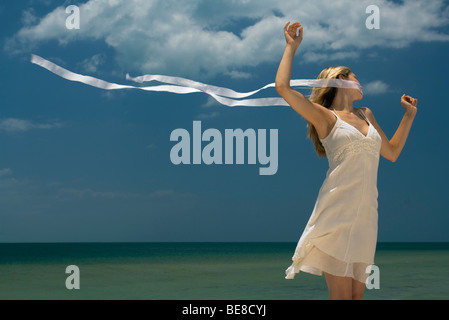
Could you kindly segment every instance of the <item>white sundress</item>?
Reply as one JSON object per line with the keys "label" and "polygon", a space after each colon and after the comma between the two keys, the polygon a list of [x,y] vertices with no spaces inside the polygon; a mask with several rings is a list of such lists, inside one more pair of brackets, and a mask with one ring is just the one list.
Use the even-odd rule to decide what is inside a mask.
{"label": "white sundress", "polygon": [[329,164],[329,169],[319,192],[312,214],[298,243],[293,258],[293,263],[286,271],[286,279],[293,279],[296,273],[301,271],[321,276],[324,271],[332,275],[350,277],[361,282],[365,282],[370,272],[369,267],[373,264],[377,240],[378,204],[377,176],[381,143],[381,136],[367,118],[363,111],[359,109],[370,127],[366,136],[353,126],[339,118],[337,114],[331,110],[337,118],[335,125],[326,138],[320,139],[325,149]]}

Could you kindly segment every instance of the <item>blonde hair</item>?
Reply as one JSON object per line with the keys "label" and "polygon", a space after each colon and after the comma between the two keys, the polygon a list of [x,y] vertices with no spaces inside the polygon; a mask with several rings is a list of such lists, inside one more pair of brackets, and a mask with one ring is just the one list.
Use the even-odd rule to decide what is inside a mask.
{"label": "blonde hair", "polygon": [[[337,92],[337,88],[333,87],[315,87],[312,91],[311,95],[309,96],[309,100],[322,106],[329,109],[332,105],[334,99]],[[325,69],[319,74],[318,79],[335,79],[341,76],[347,79],[352,72],[348,67],[340,66],[335,67],[329,67]],[[315,150],[319,157],[325,157],[326,153],[324,147],[321,142],[319,138],[316,130],[314,126],[309,122],[307,124],[308,130],[307,137],[314,143]]]}

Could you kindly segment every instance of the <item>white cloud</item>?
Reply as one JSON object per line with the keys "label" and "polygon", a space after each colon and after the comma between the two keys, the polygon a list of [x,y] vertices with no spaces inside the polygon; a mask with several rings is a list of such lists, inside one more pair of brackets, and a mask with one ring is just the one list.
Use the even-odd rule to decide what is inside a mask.
{"label": "white cloud", "polygon": [[26,26],[30,26],[37,23],[39,20],[36,16],[34,11],[33,8],[30,8],[22,12],[22,23]]}
{"label": "white cloud", "polygon": [[370,82],[363,86],[364,87],[363,91],[365,95],[376,95],[383,94],[387,92],[388,92],[388,85],[382,81],[380,80],[376,81]]}
{"label": "white cloud", "polygon": [[4,168],[6,169],[1,169],[0,172],[0,178],[3,177],[12,175],[12,170],[8,168]]}
{"label": "white cloud", "polygon": [[251,74],[247,72],[242,72],[233,70],[233,71],[226,72],[226,75],[229,75],[231,78],[236,79],[247,79],[251,78]]}
{"label": "white cloud", "polygon": [[[300,53],[304,55],[304,62],[322,62],[339,59],[353,59],[377,47],[402,48],[416,42],[449,41],[449,35],[442,31],[449,23],[449,10],[444,0],[423,1],[419,0],[410,0],[399,3],[383,0],[340,0],[336,1],[322,0],[305,0],[301,1],[285,0],[274,1],[264,0],[253,1],[207,0],[92,0],[80,5],[81,21],[81,30],[66,30],[65,25],[66,13],[63,7],[56,8],[32,26],[26,25],[6,42],[5,49],[11,52],[29,50],[49,40],[56,40],[62,45],[82,40],[99,40],[114,48],[117,65],[128,72],[169,74],[199,79],[222,74],[236,78],[246,78],[250,74],[239,69],[258,66],[264,63],[278,63],[285,42],[282,29],[286,21],[300,21],[304,26],[304,39]],[[368,16],[365,12],[366,6],[376,4],[380,8],[381,30],[368,30],[365,26],[365,21]],[[24,16],[27,21],[35,21],[31,10]],[[94,71],[100,65],[91,60]]]}
{"label": "white cloud", "polygon": [[84,72],[89,73],[89,74],[96,73],[98,70],[99,66],[103,65],[105,62],[106,57],[105,54],[97,54],[89,58],[84,59],[80,64]]}
{"label": "white cloud", "polygon": [[118,199],[147,198],[160,198],[173,195],[175,194],[175,191],[170,189],[164,189],[156,190],[152,192],[143,194],[139,193],[118,191],[97,191],[89,189],[62,188],[59,190],[60,194],[72,196],[79,198],[95,198]]}
{"label": "white cloud", "polygon": [[208,113],[201,113],[196,116],[197,118],[205,120],[206,119],[211,119],[215,118],[219,116],[219,112],[215,111],[214,112]]}
{"label": "white cloud", "polygon": [[316,62],[329,61],[329,62],[337,60],[349,59],[356,58],[359,56],[358,52],[352,51],[344,51],[328,53],[320,53],[312,51],[309,51],[304,53],[304,61],[307,62]]}
{"label": "white cloud", "polygon": [[62,127],[62,124],[56,121],[48,123],[36,123],[28,120],[12,118],[8,118],[4,119],[0,119],[0,131],[3,131],[11,133],[14,132],[23,132],[35,129],[49,129]]}

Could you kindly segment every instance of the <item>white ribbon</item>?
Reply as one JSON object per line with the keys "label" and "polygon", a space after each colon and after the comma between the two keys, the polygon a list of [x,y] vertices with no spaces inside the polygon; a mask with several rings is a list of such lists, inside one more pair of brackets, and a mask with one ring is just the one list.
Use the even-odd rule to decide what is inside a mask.
{"label": "white ribbon", "polygon": [[[185,94],[202,92],[208,94],[220,103],[229,107],[240,106],[252,107],[271,106],[288,106],[287,102],[281,98],[264,98],[235,100],[248,97],[268,88],[275,87],[275,83],[270,83],[259,89],[249,92],[237,92],[231,89],[211,85],[198,82],[183,78],[160,75],[145,75],[133,78],[127,74],[125,79],[140,83],[154,81],[168,84],[170,85],[145,86],[141,87],[128,85],[123,85],[109,82],[99,79],[74,73],[55,64],[39,56],[31,54],[31,62],[42,67],[63,78],[72,81],[80,82],[88,85],[106,90],[135,89],[149,91],[168,92],[180,94]],[[337,79],[298,79],[290,81],[291,87],[324,87],[353,88],[361,91],[360,85],[353,81]]]}

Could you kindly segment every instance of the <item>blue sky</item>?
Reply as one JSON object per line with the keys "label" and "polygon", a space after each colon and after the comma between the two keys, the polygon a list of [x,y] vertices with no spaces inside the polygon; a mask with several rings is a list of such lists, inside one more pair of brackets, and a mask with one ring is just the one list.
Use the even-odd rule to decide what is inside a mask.
{"label": "blue sky", "polygon": [[[125,75],[160,74],[183,77],[240,91],[251,91],[273,81],[284,47],[282,28],[286,21],[300,21],[304,26],[304,40],[295,58],[292,78],[314,78],[328,65],[345,65],[351,68],[365,88],[365,98],[355,107],[369,106],[387,136],[392,137],[403,115],[400,99],[403,92],[419,99],[418,112],[405,148],[395,164],[381,158],[379,169],[379,241],[448,241],[449,213],[446,163],[449,113],[446,106],[449,42],[449,9],[447,1],[238,1],[120,0],[60,1],[43,0],[9,1],[0,4],[1,37],[0,64],[0,242],[118,241],[297,241],[310,215],[328,167],[327,159],[318,159],[306,134],[306,122],[289,107],[229,108],[215,102],[205,94],[179,95],[128,90],[111,92],[68,81],[30,63],[30,55],[34,53],[75,72],[126,85]],[[192,132],[193,120],[201,120],[203,129],[279,129],[279,169],[273,176],[259,176],[259,165],[173,165],[170,160],[170,133],[179,127]],[[380,8],[380,30],[367,30],[365,8],[372,3]],[[65,7],[79,5],[81,21],[80,30],[67,30]],[[274,89],[257,96],[276,96]]]}

